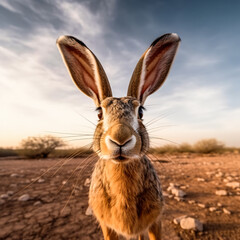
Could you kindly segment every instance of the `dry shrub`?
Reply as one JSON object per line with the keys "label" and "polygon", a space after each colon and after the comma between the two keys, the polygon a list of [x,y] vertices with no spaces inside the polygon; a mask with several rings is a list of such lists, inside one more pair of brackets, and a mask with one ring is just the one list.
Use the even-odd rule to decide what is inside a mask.
{"label": "dry shrub", "polygon": [[49,135],[45,135],[47,136],[37,137],[29,137],[26,139],[22,140],[21,145],[22,150],[19,150],[19,153],[24,156],[30,158],[47,158],[49,154],[53,152],[57,147],[61,147],[65,146],[65,145],[62,139]]}
{"label": "dry shrub", "polygon": [[0,157],[7,157],[14,156],[18,156],[18,152],[14,149],[8,148],[0,148]]}
{"label": "dry shrub", "polygon": [[194,152],[201,153],[220,153],[224,151],[224,144],[221,142],[215,139],[204,139],[199,141],[193,146]]}
{"label": "dry shrub", "polygon": [[190,144],[186,143],[182,143],[182,144],[178,146],[178,152],[183,153],[192,153],[193,152],[193,148]]}

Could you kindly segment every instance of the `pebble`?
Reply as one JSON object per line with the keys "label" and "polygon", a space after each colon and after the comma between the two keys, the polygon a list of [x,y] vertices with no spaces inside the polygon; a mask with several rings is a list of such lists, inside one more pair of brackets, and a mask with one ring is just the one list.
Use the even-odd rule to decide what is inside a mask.
{"label": "pebble", "polygon": [[46,181],[42,178],[40,178],[40,180],[39,178],[37,182],[40,183],[44,183]]}
{"label": "pebble", "polygon": [[218,177],[222,177],[223,175],[223,173],[221,172],[218,173],[214,176]]}
{"label": "pebble", "polygon": [[230,216],[231,212],[225,208],[223,208],[223,212],[226,214],[229,214]]}
{"label": "pebble", "polygon": [[9,197],[8,194],[1,194],[0,197],[2,199],[7,199]]}
{"label": "pebble", "polygon": [[227,196],[228,194],[229,193],[225,190],[217,190],[215,193],[216,195],[221,196]]}
{"label": "pebble", "polygon": [[63,186],[64,185],[68,182],[65,180],[63,181],[62,182]]}
{"label": "pebble", "polygon": [[12,191],[8,191],[7,194],[9,196],[11,196],[15,193]]}
{"label": "pebble", "polygon": [[30,198],[29,194],[25,194],[21,196],[18,198],[18,201],[28,201]]}
{"label": "pebble", "polygon": [[197,178],[197,181],[200,182],[205,182],[205,179],[203,178]]}
{"label": "pebble", "polygon": [[224,206],[220,203],[217,203],[218,208],[219,207],[220,207]]}
{"label": "pebble", "polygon": [[19,177],[19,175],[15,173],[13,173],[9,176],[12,177]]}
{"label": "pebble", "polygon": [[87,177],[84,183],[84,186],[87,187],[89,187],[91,182],[92,181],[88,178]]}
{"label": "pebble", "polygon": [[170,195],[166,192],[164,191],[162,192],[163,196],[164,197],[168,197]]}
{"label": "pebble", "polygon": [[173,219],[173,223],[177,225],[178,224],[180,224],[181,219],[188,217],[187,215],[182,215],[184,216],[180,216],[178,217]]}
{"label": "pebble", "polygon": [[230,187],[236,189],[234,188],[239,188],[240,187],[240,183],[238,182],[229,182],[225,185],[228,187]]}
{"label": "pebble", "polygon": [[173,198],[179,202],[182,201],[184,201],[184,199],[180,197],[176,197],[176,196]]}
{"label": "pebble", "polygon": [[182,229],[191,230],[199,231],[203,231],[203,224],[198,220],[194,218],[190,217],[187,217],[180,220],[180,225]]}
{"label": "pebble", "polygon": [[41,201],[37,201],[32,205],[37,206],[38,206],[42,204],[42,202]]}
{"label": "pebble", "polygon": [[88,206],[87,211],[86,209],[85,215],[89,216],[93,215],[93,212],[90,206]]}
{"label": "pebble", "polygon": [[10,184],[11,189],[12,188],[16,188],[17,186],[17,184]]}
{"label": "pebble", "polygon": [[174,187],[171,191],[173,195],[176,195],[174,196],[182,198],[187,195],[186,194],[184,191],[183,191],[179,189],[175,188]]}
{"label": "pebble", "polygon": [[191,204],[195,204],[197,202],[194,200],[189,200],[188,203]]}
{"label": "pebble", "polygon": [[198,206],[202,208],[206,208],[206,205],[204,204],[198,203]]}
{"label": "pebble", "polygon": [[215,207],[210,207],[209,210],[210,212],[214,212],[218,209]]}

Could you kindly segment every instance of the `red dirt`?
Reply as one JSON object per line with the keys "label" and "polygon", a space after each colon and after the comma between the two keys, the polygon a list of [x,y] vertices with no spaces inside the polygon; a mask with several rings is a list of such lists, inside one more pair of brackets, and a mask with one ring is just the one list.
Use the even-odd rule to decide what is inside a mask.
{"label": "red dirt", "polygon": [[[14,160],[0,159],[0,195],[12,190],[15,194],[1,202],[0,209],[0,239],[14,240],[59,239],[68,240],[79,239],[83,240],[94,239],[102,239],[102,234],[94,217],[85,215],[87,207],[88,187],[84,186],[85,179],[90,177],[93,166],[93,162],[83,167],[83,159],[74,159],[69,161],[53,176],[58,167],[54,167],[41,177],[45,182],[36,182],[28,186],[32,179],[37,178],[51,166],[57,163],[60,164],[61,159],[41,160]],[[177,239],[192,240],[196,239],[209,240],[240,240],[240,189],[234,189],[227,187],[224,179],[240,182],[240,155],[213,156],[203,157],[188,155],[170,156],[160,156],[153,161],[161,179],[164,192],[171,183],[179,184],[187,194],[182,202],[169,197],[165,197],[165,210],[163,216],[163,240]],[[174,218],[183,215],[188,215],[199,219],[204,225],[204,232],[199,232],[183,230],[172,222]],[[214,191],[223,189],[228,191],[229,196],[217,196]],[[30,195],[30,200],[23,202],[18,201],[18,197],[26,193]],[[208,207],[217,207],[217,211],[211,213]],[[231,214],[224,213],[223,208],[230,210]],[[198,207],[198,203],[205,204],[205,208]],[[189,200],[195,200],[195,204],[188,203]],[[218,207],[217,203],[221,203],[224,207]],[[198,181],[197,178],[202,178],[206,181]],[[61,184],[69,179],[66,184]],[[80,165],[75,172],[73,171]]]}

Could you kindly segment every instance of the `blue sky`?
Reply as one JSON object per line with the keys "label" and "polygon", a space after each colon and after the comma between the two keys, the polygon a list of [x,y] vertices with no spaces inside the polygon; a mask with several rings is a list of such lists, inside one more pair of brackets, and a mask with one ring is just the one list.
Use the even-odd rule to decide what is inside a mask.
{"label": "blue sky", "polygon": [[[152,134],[178,143],[187,142],[192,143],[204,138],[216,138],[231,146],[240,146],[240,83],[239,79],[240,71],[239,65],[240,61],[240,1],[186,1],[182,0],[158,1],[114,0],[84,0],[80,1],[58,0],[0,0],[0,6],[0,146],[18,146],[21,140],[27,136],[44,135],[49,131],[58,132],[87,132],[92,133],[94,129],[93,125],[80,116],[83,115],[96,124],[97,120],[94,103],[78,90],[72,82],[63,63],[55,43],[57,38],[61,35],[72,35],[80,39],[97,55],[107,73],[115,96],[125,96],[130,78],[138,59],[154,39],[163,34],[171,32],[175,32],[179,34],[182,40],[177,56],[167,80],[161,89],[148,98],[146,103],[145,122],[159,116],[159,121],[148,127]],[[73,141],[69,144],[82,145],[85,141]],[[153,140],[153,146],[168,142]]]}

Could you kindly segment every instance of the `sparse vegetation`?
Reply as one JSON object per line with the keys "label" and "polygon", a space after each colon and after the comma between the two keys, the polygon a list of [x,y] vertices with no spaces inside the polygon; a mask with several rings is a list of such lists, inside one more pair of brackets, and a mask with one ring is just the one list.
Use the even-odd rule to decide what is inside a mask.
{"label": "sparse vegetation", "polygon": [[206,140],[201,140],[196,143],[193,147],[195,152],[202,153],[222,153],[224,150],[224,144],[215,139],[204,139]]}
{"label": "sparse vegetation", "polygon": [[14,156],[18,156],[18,152],[16,150],[9,148],[0,148],[0,157],[5,157]]}
{"label": "sparse vegetation", "polygon": [[21,146],[22,150],[18,152],[22,155],[29,158],[46,158],[50,155],[49,154],[53,152],[56,148],[65,146],[65,145],[62,139],[52,136],[48,135],[47,136],[39,137],[29,137],[26,139],[22,140]]}
{"label": "sparse vegetation", "polygon": [[151,149],[150,151],[155,154],[162,154],[166,153],[170,154],[175,153],[199,153],[203,154],[216,153],[220,154],[221,153],[228,152],[232,152],[236,153],[240,150],[236,148],[231,148],[225,147],[225,145],[221,142],[215,139],[205,139],[199,141],[193,145],[187,144],[189,143],[184,143],[179,145],[175,144],[169,144],[159,147]]}
{"label": "sparse vegetation", "polygon": [[[66,158],[70,157],[73,158],[82,157],[93,153],[93,149],[84,147],[63,149],[61,147],[65,146],[64,142],[59,138],[51,136],[45,136],[43,137],[30,137],[22,141],[21,149],[0,148],[0,157],[20,156],[24,156],[30,158],[42,158],[46,157],[57,158]],[[188,143],[176,144],[167,144],[163,146],[159,147],[151,148],[150,152],[154,154],[164,154],[166,153],[171,154],[192,153],[209,154],[214,153],[218,154],[225,153],[231,153],[240,154],[240,148],[232,147],[227,147],[221,142],[215,139],[203,139],[192,145]]]}

